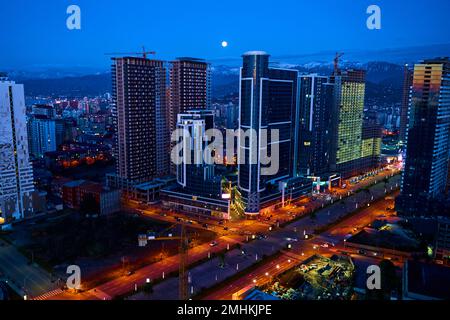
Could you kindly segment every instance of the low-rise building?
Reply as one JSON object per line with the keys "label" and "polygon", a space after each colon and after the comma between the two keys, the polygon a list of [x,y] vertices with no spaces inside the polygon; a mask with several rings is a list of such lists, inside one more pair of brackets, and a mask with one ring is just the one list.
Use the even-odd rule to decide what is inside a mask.
{"label": "low-rise building", "polygon": [[403,299],[408,300],[446,300],[450,299],[450,268],[445,266],[435,264],[431,264],[417,261],[410,260],[405,263],[403,270]]}
{"label": "low-rise building", "polygon": [[100,184],[83,180],[77,180],[65,184],[62,189],[64,206],[74,209],[80,209],[84,200],[89,195],[94,198],[98,206],[100,215],[105,215],[114,213],[120,210],[120,190],[114,189],[107,189]]}

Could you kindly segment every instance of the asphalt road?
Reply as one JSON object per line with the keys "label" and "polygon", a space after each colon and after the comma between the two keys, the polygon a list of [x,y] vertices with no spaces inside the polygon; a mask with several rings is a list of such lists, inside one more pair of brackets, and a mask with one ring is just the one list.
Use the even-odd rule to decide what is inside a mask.
{"label": "asphalt road", "polygon": [[52,282],[51,276],[41,268],[33,264],[29,264],[28,259],[21,254],[15,247],[0,239],[0,271],[12,286],[21,291],[21,295],[27,295],[28,298],[36,297],[45,293],[57,287],[55,282]]}
{"label": "asphalt road", "polygon": [[[227,224],[230,232],[218,239],[219,246],[211,248],[208,243],[189,250],[189,263],[206,258],[209,252],[216,252],[226,249],[228,244],[239,243],[243,244],[247,255],[242,255],[239,250],[234,250],[226,255],[226,270],[218,270],[218,262],[211,259],[190,270],[191,276],[191,289],[194,294],[221,281],[231,275],[235,273],[250,267],[264,255],[268,255],[285,248],[288,242],[285,238],[301,238],[304,232],[311,234],[319,227],[330,224],[356,209],[358,205],[363,206],[374,199],[382,197],[399,183],[399,177],[395,176],[390,184],[380,183],[371,187],[371,192],[361,192],[352,194],[354,186],[349,186],[346,190],[340,189],[329,200],[323,199],[307,202],[304,208],[281,209],[280,216],[284,214],[288,217],[292,215],[290,210],[304,211],[312,207],[325,207],[315,214],[315,219],[305,218],[292,223],[286,227],[272,231],[267,239],[254,241],[245,244],[247,236],[242,234],[245,230],[250,234],[258,232],[268,233],[268,223],[261,221],[239,222]],[[148,279],[157,279],[162,277],[163,273],[167,274],[178,269],[180,256],[176,255],[138,270],[134,274],[118,278],[80,294],[63,293],[50,299],[97,299],[108,300],[115,296],[134,291],[135,285],[142,285]],[[167,280],[155,287],[155,291],[160,291],[166,293],[166,300],[173,292],[177,293],[177,288],[170,285],[171,281],[177,285],[177,281]],[[163,217],[155,210],[146,210],[145,214],[154,217],[159,217],[164,220],[169,219],[175,220],[171,216]],[[377,178],[379,182],[382,177],[371,179],[366,179],[357,188],[368,186],[374,183]],[[338,201],[345,192],[351,195],[343,203]],[[386,171],[385,175],[393,174]],[[278,212],[273,215],[278,217]],[[216,228],[223,228],[221,225]]]}

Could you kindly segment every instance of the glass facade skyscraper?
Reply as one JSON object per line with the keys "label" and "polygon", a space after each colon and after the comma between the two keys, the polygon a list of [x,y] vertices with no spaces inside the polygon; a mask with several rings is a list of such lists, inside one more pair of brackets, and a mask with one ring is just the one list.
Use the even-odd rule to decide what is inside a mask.
{"label": "glass facade skyscraper", "polygon": [[340,173],[344,178],[359,174],[360,169],[359,165],[362,155],[363,119],[365,95],[365,71],[349,69],[344,71],[339,71],[339,73],[332,76],[332,81],[335,85],[334,93],[335,97],[333,116],[333,133],[334,135],[332,153],[332,170]]}
{"label": "glass facade skyscraper", "polygon": [[334,84],[329,83],[329,77],[313,75],[304,75],[299,77],[299,104],[300,116],[298,138],[298,145],[297,175],[306,176],[319,176],[329,172],[330,168],[330,159],[332,140],[332,120]]}
{"label": "glass facade skyscraper", "polygon": [[[297,82],[298,72],[293,70],[269,68],[269,54],[259,51],[252,51],[244,54],[240,77],[240,92],[239,127],[244,133],[251,129],[256,134],[249,134],[241,141],[238,152],[239,162],[239,170],[238,183],[245,207],[244,212],[249,215],[259,214],[261,207],[261,198],[265,193],[269,192],[278,181],[292,177],[294,172],[296,147],[294,142],[297,116]],[[262,175],[262,170],[269,165],[261,164],[262,152],[266,152],[267,156],[271,157],[271,151],[276,143],[279,148],[279,159],[271,159],[279,162],[278,172],[273,175]],[[267,147],[261,143],[263,130],[270,132],[271,128],[279,131],[279,139],[275,139],[269,134]]]}
{"label": "glass facade skyscraper", "polygon": [[[450,124],[450,61],[447,57],[439,59],[427,60],[422,63],[415,65],[411,93],[406,140],[407,140],[405,166],[402,178],[401,194],[397,201],[397,206],[399,213],[408,216],[428,215],[432,213],[432,209],[444,196],[447,184],[450,146],[449,142]],[[446,213],[440,210],[439,214],[449,214],[448,209]]]}

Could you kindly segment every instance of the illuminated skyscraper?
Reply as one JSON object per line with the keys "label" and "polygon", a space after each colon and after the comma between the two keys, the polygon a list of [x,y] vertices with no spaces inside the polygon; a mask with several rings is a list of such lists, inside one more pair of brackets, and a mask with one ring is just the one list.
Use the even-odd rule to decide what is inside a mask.
{"label": "illuminated skyscraper", "polygon": [[[244,210],[247,215],[253,215],[259,213],[265,198],[271,189],[278,189],[277,182],[293,177],[295,166],[295,137],[297,105],[297,83],[298,71],[274,68],[269,68],[269,54],[259,51],[252,51],[243,54],[243,64],[240,75],[240,90],[239,127],[244,132],[253,129],[256,135],[250,135],[240,144],[238,154],[240,158],[238,183],[244,204]],[[261,163],[262,151],[265,147],[261,143],[261,133],[263,129],[271,130],[276,128],[279,132],[279,139],[275,140],[268,134],[267,156],[270,156],[273,145],[278,144],[279,150],[279,167],[277,173],[273,175],[262,175],[261,172],[265,165]]]}
{"label": "illuminated skyscraper", "polygon": [[146,182],[168,173],[169,164],[168,143],[170,136],[167,129],[166,112],[166,69],[163,61],[132,57],[113,58],[112,75],[115,107],[114,113],[116,132],[116,144],[114,150],[116,161],[117,186],[124,187],[133,183]]}
{"label": "illuminated skyscraper", "polygon": [[[415,65],[411,95],[406,139],[407,140],[405,166],[402,178],[401,194],[396,203],[399,213],[407,216],[416,215],[434,215],[433,210],[444,196],[448,177],[448,172],[450,145],[449,141],[450,131],[450,61],[447,57],[438,59],[428,60]],[[449,215],[449,207],[445,211],[438,209],[436,214]]]}
{"label": "illuminated skyscraper", "polygon": [[363,140],[363,119],[365,95],[365,70],[351,70],[340,71],[330,78],[335,85],[334,96],[335,101],[333,115],[333,142],[331,158],[332,163],[331,167],[333,171],[340,173],[344,178],[359,174],[361,170],[360,165],[360,160],[363,154],[362,150]]}
{"label": "illuminated skyscraper", "polygon": [[413,77],[413,70],[406,64],[404,68],[404,73],[402,93],[402,101],[400,113],[400,125],[399,140],[404,143],[406,142],[406,135],[408,120],[408,111],[410,103],[410,95]]}
{"label": "illuminated skyscraper", "polygon": [[15,219],[21,219],[33,212],[32,200],[32,196],[34,189],[32,168],[29,158],[24,90],[23,85],[8,80],[6,75],[0,75],[0,118],[2,122],[0,126],[0,224],[10,222]]}

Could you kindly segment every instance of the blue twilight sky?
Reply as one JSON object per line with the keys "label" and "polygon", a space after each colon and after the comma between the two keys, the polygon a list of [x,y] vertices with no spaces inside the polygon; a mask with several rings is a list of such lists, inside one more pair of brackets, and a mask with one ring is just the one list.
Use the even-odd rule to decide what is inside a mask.
{"label": "blue twilight sky", "polygon": [[[178,56],[192,56],[205,58],[210,60],[239,57],[244,51],[258,49],[267,51],[275,56],[313,53],[330,50],[366,50],[450,43],[450,0],[258,0],[48,0],[2,0],[0,6],[0,68],[25,68],[35,66],[67,66],[106,67],[110,62],[105,52],[130,52],[139,50],[142,45],[158,52],[158,58],[169,59]],[[382,28],[379,32],[366,29],[366,8],[372,4],[380,5],[382,12]],[[66,27],[66,9],[72,3],[81,7],[82,29],[78,31],[69,31]],[[230,42],[227,48],[220,47],[222,39]]]}

